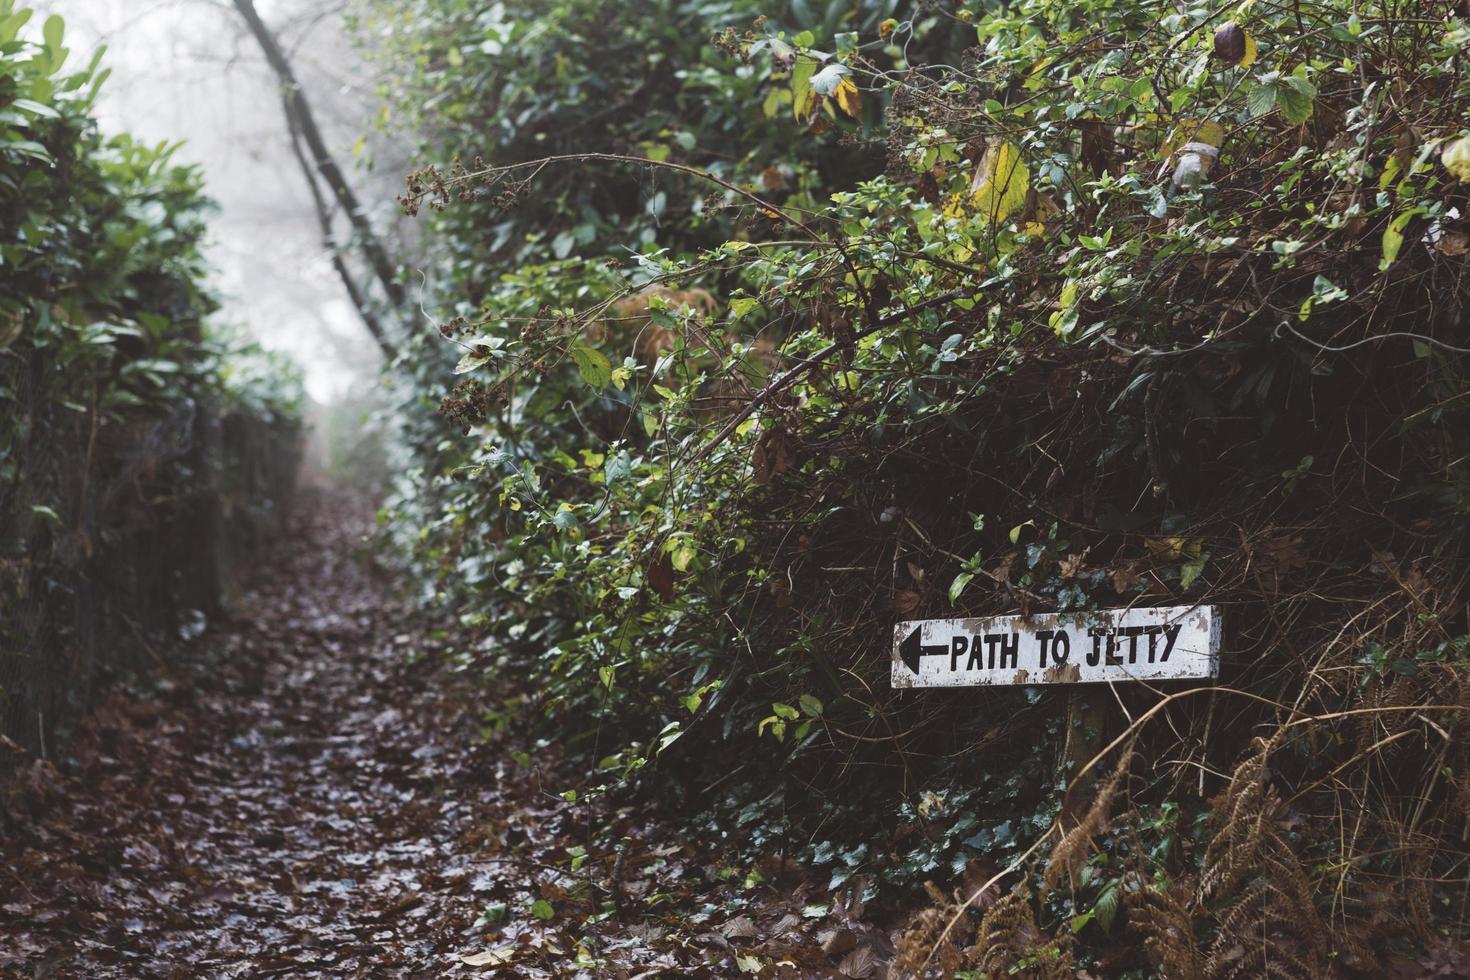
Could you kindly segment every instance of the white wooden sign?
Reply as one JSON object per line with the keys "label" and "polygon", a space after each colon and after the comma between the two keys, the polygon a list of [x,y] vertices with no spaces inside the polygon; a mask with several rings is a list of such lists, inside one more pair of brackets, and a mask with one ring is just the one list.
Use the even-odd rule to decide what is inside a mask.
{"label": "white wooden sign", "polygon": [[1209,679],[1217,677],[1221,633],[1219,609],[1211,606],[1176,606],[1021,616],[900,622],[896,624],[892,660],[892,686],[896,688],[1090,683],[1141,680]]}

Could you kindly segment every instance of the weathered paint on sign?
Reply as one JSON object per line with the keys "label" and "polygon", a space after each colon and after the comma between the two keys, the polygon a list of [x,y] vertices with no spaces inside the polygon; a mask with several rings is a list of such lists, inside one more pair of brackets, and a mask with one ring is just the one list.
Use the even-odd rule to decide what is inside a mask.
{"label": "weathered paint on sign", "polygon": [[1212,606],[1176,606],[1017,616],[900,622],[895,627],[891,682],[894,688],[1115,682],[1137,680],[1208,679],[1218,676],[1220,613]]}

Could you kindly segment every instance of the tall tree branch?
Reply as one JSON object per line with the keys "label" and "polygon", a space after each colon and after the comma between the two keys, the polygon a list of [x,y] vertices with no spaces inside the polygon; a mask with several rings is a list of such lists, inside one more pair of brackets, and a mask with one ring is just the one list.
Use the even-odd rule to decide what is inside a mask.
{"label": "tall tree branch", "polygon": [[[234,0],[234,6],[246,23],[281,84],[285,111],[294,134],[298,133],[309,151],[314,168],[350,221],[363,253],[392,306],[401,312],[406,306],[406,294],[397,277],[395,264],[369,221],[368,215],[327,147],[302,87],[275,36],[260,17],[252,0]],[[320,194],[313,183],[314,194]],[[359,303],[359,311],[366,308]]]}
{"label": "tall tree branch", "polygon": [[359,316],[389,361],[396,356],[396,349],[372,307],[369,299],[361,290],[347,265],[342,251],[337,242],[333,227],[331,212],[317,182],[316,175],[303,149],[301,132],[289,110],[286,115],[290,129],[292,150],[307,182],[322,233],[324,246],[330,254],[333,266]]}

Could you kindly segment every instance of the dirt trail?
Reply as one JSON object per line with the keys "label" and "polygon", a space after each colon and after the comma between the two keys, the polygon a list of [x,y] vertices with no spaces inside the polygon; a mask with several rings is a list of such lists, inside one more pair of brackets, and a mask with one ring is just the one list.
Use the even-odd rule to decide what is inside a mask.
{"label": "dirt trail", "polygon": [[[871,962],[875,937],[850,899],[817,916],[811,886],[789,881],[753,890],[711,855],[630,809],[596,813],[600,841],[627,841],[624,859],[587,836],[593,814],[560,798],[554,770],[519,764],[505,739],[484,740],[476,703],[495,693],[471,673],[455,673],[426,639],[435,632],[416,622],[391,577],[357,555],[371,512],[341,497],[310,496],[277,560],[238,604],[234,621],[210,630],[199,666],[163,679],[152,697],[116,695],[101,705],[68,750],[76,761],[34,795],[0,851],[0,975],[33,977],[437,976],[488,971],[517,976],[729,976],[760,963],[766,975],[834,976],[856,947]],[[845,932],[834,946],[834,922]]]}

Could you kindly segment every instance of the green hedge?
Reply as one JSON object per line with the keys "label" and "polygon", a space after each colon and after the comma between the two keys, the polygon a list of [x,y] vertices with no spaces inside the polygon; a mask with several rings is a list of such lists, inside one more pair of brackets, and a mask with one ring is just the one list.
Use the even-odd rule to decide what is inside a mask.
{"label": "green hedge", "polygon": [[[840,882],[859,872],[904,886],[1010,862],[1047,897],[1033,904],[1054,961],[1073,941],[1105,947],[1125,904],[1179,964],[1218,956],[1222,974],[1251,975],[1250,934],[1322,972],[1332,960],[1370,976],[1384,968],[1366,934],[1422,943],[1465,917],[1460,841],[1470,802],[1463,710],[1470,688],[1466,577],[1470,499],[1465,256],[1470,253],[1464,15],[1453,2],[1175,3],[1038,0],[936,7],[643,5],[616,20],[617,44],[593,42],[580,4],[492,7],[423,0],[404,15],[413,42],[393,84],[433,163],[409,180],[409,208],[436,205],[429,240],[445,323],[414,350],[415,394],[449,422],[413,430],[424,467],[390,522],[430,578],[427,591],[480,633],[466,660],[486,671],[486,719],[500,721],[504,672],[525,677],[549,726],[596,769],[582,793],[642,780],[714,808],[717,825],[755,846],[788,846]],[[887,682],[893,622],[900,619],[1191,603],[1220,603],[1231,625],[1220,688],[1163,703],[1161,691],[892,691]],[[950,965],[1021,973],[1025,952],[997,947],[999,959]]]}
{"label": "green hedge", "polygon": [[0,732],[33,751],[48,750],[100,678],[166,653],[217,609],[234,560],[247,558],[282,520],[293,483],[299,438],[300,380],[297,371],[229,332],[214,332],[204,324],[217,305],[204,286],[206,268],[200,249],[210,208],[198,170],[172,163],[172,148],[99,134],[92,107],[105,75],[98,54],[85,69],[68,73],[63,21],[51,16],[30,41],[31,11],[0,0]]}

